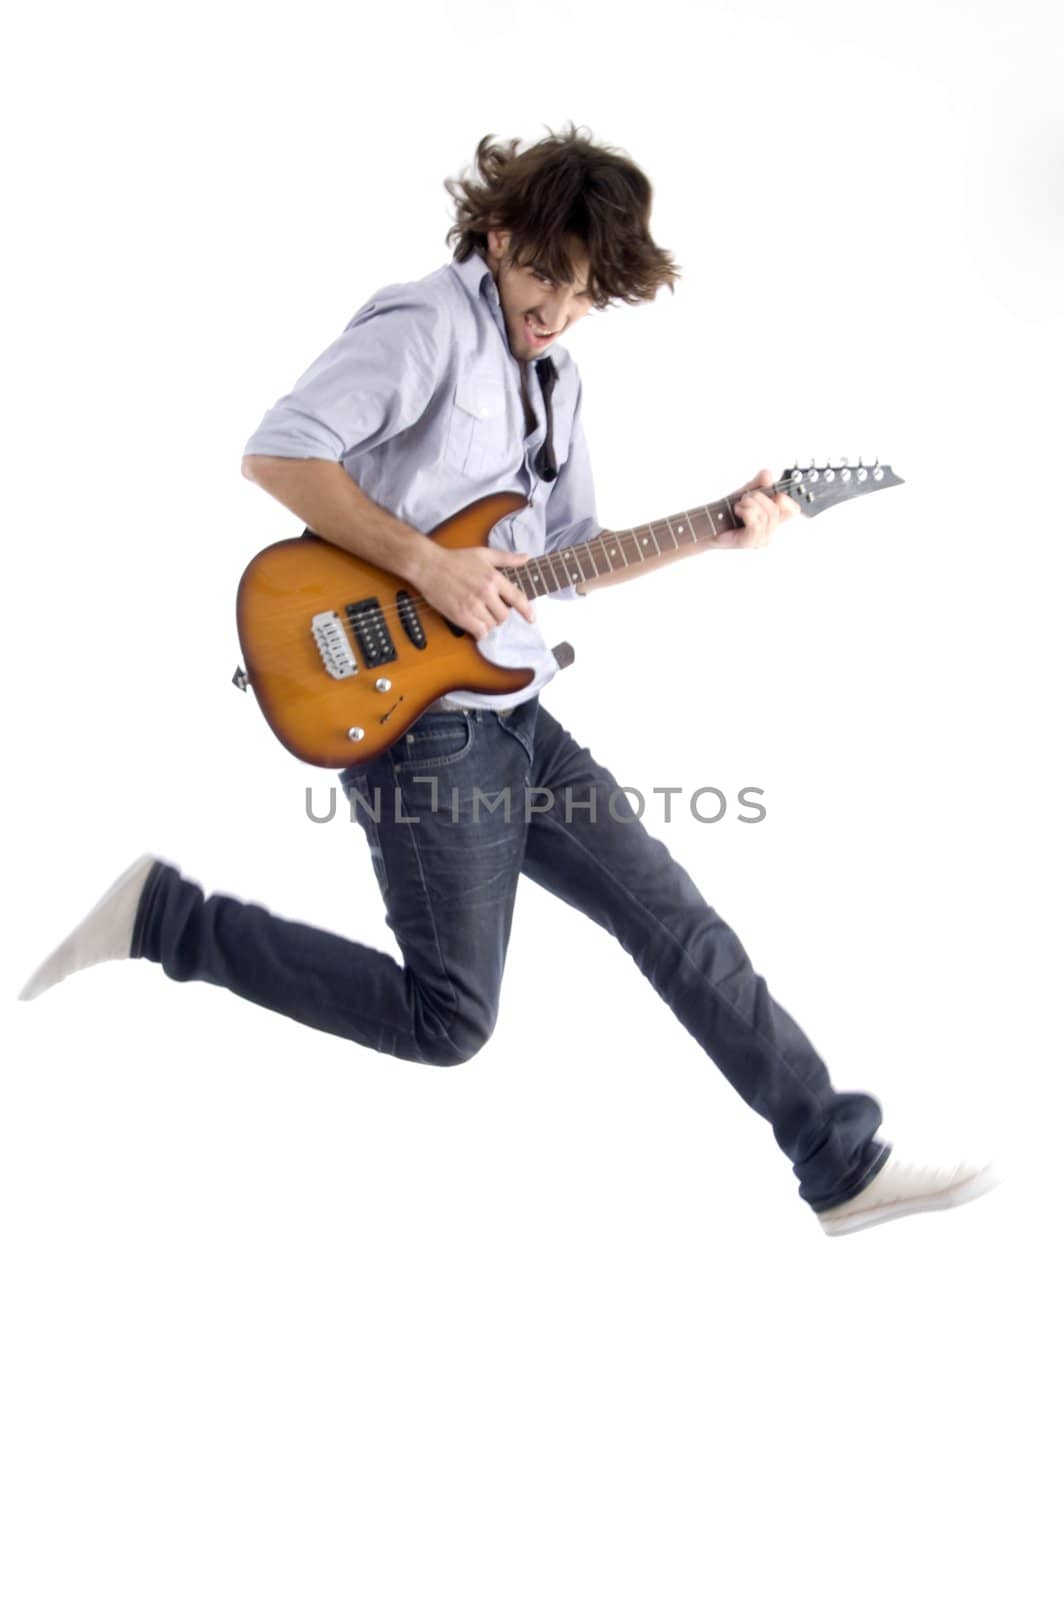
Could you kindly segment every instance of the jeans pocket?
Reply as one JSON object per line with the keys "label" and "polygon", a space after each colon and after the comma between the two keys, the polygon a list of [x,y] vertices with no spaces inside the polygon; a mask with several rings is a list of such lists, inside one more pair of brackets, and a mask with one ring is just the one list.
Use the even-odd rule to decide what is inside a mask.
{"label": "jeans pocket", "polygon": [[425,712],[393,748],[394,771],[398,774],[438,768],[459,761],[471,751],[475,741],[476,718],[461,711]]}

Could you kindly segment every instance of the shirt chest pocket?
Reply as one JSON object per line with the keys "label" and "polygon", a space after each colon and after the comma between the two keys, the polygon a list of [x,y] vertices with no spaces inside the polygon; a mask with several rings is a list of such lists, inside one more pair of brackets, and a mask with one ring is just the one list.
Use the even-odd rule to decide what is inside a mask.
{"label": "shirt chest pocket", "polygon": [[510,426],[505,388],[500,380],[482,377],[463,377],[457,381],[450,410],[443,458],[459,472],[471,477],[488,476],[505,465],[509,454]]}

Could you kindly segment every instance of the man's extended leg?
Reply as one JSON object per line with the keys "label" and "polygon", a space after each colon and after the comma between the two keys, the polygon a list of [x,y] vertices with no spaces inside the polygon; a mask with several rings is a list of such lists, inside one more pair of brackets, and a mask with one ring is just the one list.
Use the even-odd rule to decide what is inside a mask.
{"label": "man's extended leg", "polygon": [[531,815],[523,870],[532,879],[593,919],[616,937],[681,1022],[710,1055],[743,1099],[769,1121],[800,1182],[799,1194],[816,1211],[827,1209],[859,1191],[887,1160],[891,1145],[874,1137],[882,1119],[880,1105],[866,1093],[838,1093],[811,1043],[753,968],[739,939],[705,900],[688,874],[643,826],[614,778],[540,706],[530,782],[553,797],[549,808]]}

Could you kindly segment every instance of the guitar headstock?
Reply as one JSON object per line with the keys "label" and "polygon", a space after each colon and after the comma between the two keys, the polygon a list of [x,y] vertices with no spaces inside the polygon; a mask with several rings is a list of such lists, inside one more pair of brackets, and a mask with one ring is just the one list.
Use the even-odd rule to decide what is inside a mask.
{"label": "guitar headstock", "polygon": [[795,466],[784,474],[776,486],[776,491],[785,493],[795,500],[805,515],[811,517],[844,501],[903,483],[890,467],[877,462],[866,467],[860,459],[854,468],[844,456],[837,464]]}

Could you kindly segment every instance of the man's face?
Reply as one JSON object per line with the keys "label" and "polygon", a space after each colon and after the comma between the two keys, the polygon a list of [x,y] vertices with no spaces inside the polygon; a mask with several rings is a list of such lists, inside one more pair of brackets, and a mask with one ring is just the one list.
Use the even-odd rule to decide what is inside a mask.
{"label": "man's face", "polygon": [[[517,360],[529,362],[546,353],[556,340],[592,308],[592,296],[587,287],[588,254],[582,242],[574,237],[566,240],[576,280],[568,284],[556,284],[539,275],[532,267],[519,267],[506,264],[505,255],[511,237],[509,231],[489,230],[487,259],[495,279],[508,334],[509,348]],[[547,334],[537,339],[537,333]]]}

